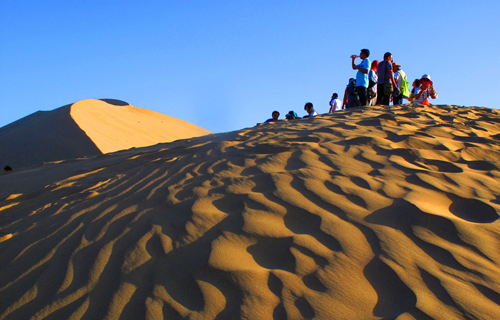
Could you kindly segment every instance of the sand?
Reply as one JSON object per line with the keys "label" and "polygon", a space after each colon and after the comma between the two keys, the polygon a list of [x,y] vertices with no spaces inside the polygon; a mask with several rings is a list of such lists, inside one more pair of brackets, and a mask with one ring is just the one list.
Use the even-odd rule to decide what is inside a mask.
{"label": "sand", "polygon": [[210,134],[211,132],[188,122],[146,109],[135,107],[123,101],[110,99],[97,100],[93,99],[87,99],[49,111],[39,111],[4,127],[0,128],[0,164],[3,169],[7,164],[15,169],[38,165],[48,162],[89,157],[126,149],[148,146],[160,143]]}
{"label": "sand", "polygon": [[318,116],[311,119],[277,122],[228,133],[199,137],[77,160],[65,161],[0,175],[0,226],[3,234],[13,236],[0,242],[0,319],[401,319],[499,319],[500,311],[500,113],[493,109],[450,106],[369,107]]}

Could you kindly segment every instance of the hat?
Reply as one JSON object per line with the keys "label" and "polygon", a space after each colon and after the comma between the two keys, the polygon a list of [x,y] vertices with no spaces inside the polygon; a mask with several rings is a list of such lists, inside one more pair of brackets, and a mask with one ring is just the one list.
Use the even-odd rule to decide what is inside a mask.
{"label": "hat", "polygon": [[293,111],[289,111],[289,112],[286,116],[286,118],[290,118],[292,117],[296,118],[299,116]]}
{"label": "hat", "polygon": [[420,78],[422,79],[426,79],[431,80],[431,79],[430,75],[426,74],[425,74]]}
{"label": "hat", "polygon": [[401,65],[397,64],[398,63],[394,63],[392,64],[393,68],[399,68],[397,69],[401,68]]}

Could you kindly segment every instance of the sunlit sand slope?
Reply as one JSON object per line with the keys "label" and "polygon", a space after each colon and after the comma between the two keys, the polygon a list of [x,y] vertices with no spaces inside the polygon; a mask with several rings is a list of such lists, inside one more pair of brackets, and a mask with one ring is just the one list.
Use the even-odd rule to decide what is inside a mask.
{"label": "sunlit sand slope", "polygon": [[211,132],[188,122],[146,109],[134,107],[121,101],[115,100],[93,100],[89,99],[80,101],[72,105],[70,115],[79,126],[96,145],[102,153],[112,152],[127,149],[134,147],[140,147],[152,145],[162,142],[170,142],[175,140],[188,138],[210,134]]}
{"label": "sunlit sand slope", "polygon": [[[298,121],[269,124],[230,133],[207,136],[102,156],[89,160],[51,164],[37,172],[17,172],[0,176],[0,185],[25,179],[28,174],[37,181],[43,180],[43,187],[14,184],[15,192],[3,193],[0,204],[0,226],[4,235],[13,235],[0,243],[0,319],[392,319],[498,319],[500,314],[500,114],[495,110],[446,106],[367,107]],[[43,173],[65,166],[58,178]]]}

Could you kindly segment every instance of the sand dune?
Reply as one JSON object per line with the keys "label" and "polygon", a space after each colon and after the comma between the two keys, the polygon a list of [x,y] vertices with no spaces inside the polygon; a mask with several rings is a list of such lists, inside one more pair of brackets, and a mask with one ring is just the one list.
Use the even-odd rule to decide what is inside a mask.
{"label": "sand dune", "polygon": [[145,148],[123,151],[88,159],[49,164],[39,168],[0,175],[0,226],[4,235],[13,235],[0,243],[0,319],[499,319],[500,309],[500,114],[494,109],[447,106],[377,106],[318,116],[311,119],[267,124],[230,133],[199,137]]}
{"label": "sand dune", "polygon": [[47,162],[88,157],[135,147],[142,147],[182,139],[205,135],[211,132],[188,122],[149,110],[134,107],[123,101],[109,99],[99,100],[87,99],[50,111],[39,111],[4,127],[0,128],[0,163],[4,168],[5,164],[17,169]]}

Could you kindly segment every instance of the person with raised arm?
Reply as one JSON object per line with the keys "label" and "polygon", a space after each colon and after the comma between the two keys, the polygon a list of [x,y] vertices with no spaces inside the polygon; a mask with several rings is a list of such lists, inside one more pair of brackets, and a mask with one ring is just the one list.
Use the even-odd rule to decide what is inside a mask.
{"label": "person with raised arm", "polygon": [[426,74],[425,74],[421,77],[420,82],[420,86],[416,95],[415,94],[415,99],[414,104],[421,104],[428,105],[430,104],[429,99],[430,98],[435,99],[439,96],[438,95],[434,88],[430,75]]}
{"label": "person with raised arm", "polygon": [[356,74],[356,90],[361,107],[367,105],[367,90],[369,82],[368,79],[368,75],[370,68],[370,62],[369,58],[370,52],[368,49],[362,49],[359,58],[362,59],[361,63],[357,65],[355,63],[355,59],[359,57],[355,55],[351,55],[352,63],[352,70],[359,70]]}

